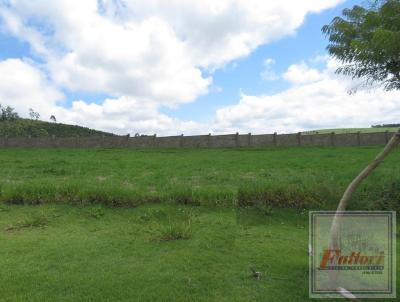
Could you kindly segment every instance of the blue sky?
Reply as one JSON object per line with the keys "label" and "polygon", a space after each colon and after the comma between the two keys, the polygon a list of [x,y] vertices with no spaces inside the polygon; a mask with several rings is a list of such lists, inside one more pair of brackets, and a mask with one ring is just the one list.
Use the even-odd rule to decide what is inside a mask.
{"label": "blue sky", "polygon": [[[334,74],[338,63],[326,56],[327,41],[321,32],[321,27],[340,14],[344,8],[365,3],[361,1],[321,0],[294,1],[196,0],[190,2],[181,0],[170,3],[160,0],[150,2],[143,0],[84,0],[80,2],[65,0],[16,0],[12,2],[0,0],[0,103],[12,105],[23,116],[27,116],[28,108],[35,108],[45,121],[52,114],[61,122],[76,124],[118,133],[138,133],[180,134],[246,132],[291,132],[316,128],[347,127],[367,127],[371,124],[394,122],[399,109],[397,93],[386,93],[380,90],[359,93],[351,98],[347,92],[356,83]],[[380,100],[384,99],[396,109],[389,114]]]}
{"label": "blue sky", "polygon": [[213,75],[213,86],[223,88],[220,92],[214,91],[204,96],[199,97],[197,102],[183,105],[177,109],[163,108],[163,111],[170,115],[183,119],[192,119],[204,122],[212,120],[215,110],[226,105],[234,104],[239,100],[241,93],[250,94],[267,94],[276,93],[288,88],[290,84],[283,80],[265,81],[260,75],[264,68],[263,63],[265,59],[270,58],[274,59],[275,63],[272,67],[274,71],[278,74],[282,73],[292,64],[318,56],[327,55],[326,51],[327,41],[321,32],[322,26],[329,23],[335,16],[339,16],[344,8],[362,4],[362,1],[347,1],[335,7],[324,11],[320,13],[312,13],[308,14],[303,25],[292,35],[284,37],[270,44],[261,46],[255,50],[252,54],[247,57],[233,61],[227,67],[222,70],[217,70]]}

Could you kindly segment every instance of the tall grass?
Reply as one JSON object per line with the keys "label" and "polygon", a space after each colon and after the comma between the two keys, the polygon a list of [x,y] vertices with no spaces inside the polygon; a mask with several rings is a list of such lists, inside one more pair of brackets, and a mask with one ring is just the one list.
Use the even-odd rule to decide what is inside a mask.
{"label": "tall grass", "polygon": [[[174,203],[196,205],[229,206],[254,206],[302,208],[334,208],[345,187],[360,170],[375,156],[381,147],[339,148],[283,148],[224,150],[146,150],[139,151],[123,150],[0,150],[0,202],[14,204],[31,204],[64,203],[79,205],[102,205],[112,207],[132,207],[147,203]],[[399,204],[400,162],[400,153],[397,149],[365,182],[357,192],[351,204],[353,208],[393,208]]]}

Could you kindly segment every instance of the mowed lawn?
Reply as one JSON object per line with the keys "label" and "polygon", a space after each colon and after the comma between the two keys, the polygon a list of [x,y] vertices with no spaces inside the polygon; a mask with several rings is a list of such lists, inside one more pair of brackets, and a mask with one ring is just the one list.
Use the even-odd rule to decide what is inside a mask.
{"label": "mowed lawn", "polygon": [[[302,199],[313,200],[308,206],[315,209],[333,208],[346,185],[383,147],[355,148],[283,148],[218,150],[0,150],[0,301],[308,301],[308,208],[303,208]],[[353,209],[390,209],[399,205],[400,153],[397,149],[362,186],[351,203]],[[247,199],[252,201],[248,207],[238,206],[238,202],[245,204]],[[261,278],[254,278],[252,270],[261,272]]]}
{"label": "mowed lawn", "polygon": [[[82,207],[62,205],[18,206],[2,206],[0,213],[0,301],[280,301],[308,301],[308,212],[291,209],[274,209],[268,216],[253,209],[223,208],[157,204],[128,209],[93,206]],[[171,230],[186,237],[179,239],[170,239]],[[262,273],[260,279],[253,277],[252,269]]]}
{"label": "mowed lawn", "polygon": [[[10,206],[0,212],[0,268],[0,301],[226,301],[282,301],[307,300],[308,259],[307,254],[307,214],[278,211],[270,216],[259,216],[254,213],[241,213],[231,209],[218,209],[201,207],[164,205],[142,206],[135,209],[104,209],[89,207],[48,206]],[[164,241],[163,236],[164,228],[186,226],[190,223],[190,238]],[[252,277],[251,267],[263,273],[260,279]],[[31,222],[36,220],[42,221],[38,225],[22,226],[24,222]]]}

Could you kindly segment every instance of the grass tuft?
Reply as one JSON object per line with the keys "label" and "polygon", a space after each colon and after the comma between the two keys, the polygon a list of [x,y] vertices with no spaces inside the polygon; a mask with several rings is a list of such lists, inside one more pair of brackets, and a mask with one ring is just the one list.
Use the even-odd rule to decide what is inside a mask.
{"label": "grass tuft", "polygon": [[10,207],[8,205],[0,203],[0,212],[6,212],[10,211]]}
{"label": "grass tuft", "polygon": [[100,206],[95,206],[88,209],[87,216],[91,218],[99,219],[105,215],[105,210]]}
{"label": "grass tuft", "polygon": [[160,234],[158,237],[159,242],[160,241],[170,241],[175,240],[190,239],[192,236],[192,229],[190,221],[186,222],[171,222],[171,220],[168,224],[162,227]]}
{"label": "grass tuft", "polygon": [[36,215],[29,217],[25,217],[27,218],[18,221],[9,225],[5,228],[5,231],[16,231],[27,228],[42,228],[46,227],[49,223],[49,221],[46,215],[42,214],[38,215]]}
{"label": "grass tuft", "polygon": [[153,240],[158,241],[186,240],[192,238],[192,227],[193,213],[189,210],[180,207],[177,211],[170,212],[160,211],[154,211],[149,215],[150,219],[155,219],[156,229],[158,229],[158,233]]}

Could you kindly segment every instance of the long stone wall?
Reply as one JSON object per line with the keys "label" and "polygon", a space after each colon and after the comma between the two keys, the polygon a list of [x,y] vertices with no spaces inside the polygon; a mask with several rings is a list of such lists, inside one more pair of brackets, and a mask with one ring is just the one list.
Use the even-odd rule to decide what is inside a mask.
{"label": "long stone wall", "polygon": [[155,136],[141,136],[137,137],[121,136],[79,137],[58,138],[53,136],[37,138],[29,137],[0,137],[0,148],[131,148],[136,149],[159,148],[232,148],[260,146],[354,146],[382,145],[387,143],[393,133],[389,132],[376,132],[378,133],[326,134],[322,134],[302,135],[301,133],[293,134],[265,134],[259,135],[246,134],[210,135],[186,136],[182,135],[178,136],[159,137]]}

